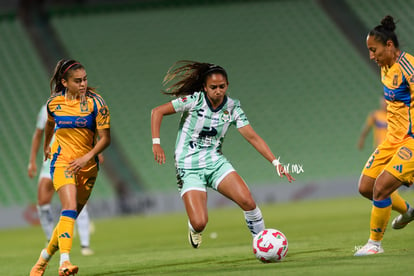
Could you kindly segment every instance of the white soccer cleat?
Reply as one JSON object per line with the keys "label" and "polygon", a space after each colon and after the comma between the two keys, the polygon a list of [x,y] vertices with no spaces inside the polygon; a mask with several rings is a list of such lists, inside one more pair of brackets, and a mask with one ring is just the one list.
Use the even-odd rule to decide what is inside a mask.
{"label": "white soccer cleat", "polygon": [[395,229],[400,229],[404,228],[407,224],[414,220],[414,213],[413,209],[411,209],[406,212],[407,213],[401,214],[395,218],[394,219],[392,222],[392,228]]}
{"label": "white soccer cleat", "polygon": [[368,243],[358,250],[357,251],[354,255],[355,256],[364,256],[376,254],[383,253],[384,251],[381,245],[379,244],[372,243],[368,242]]}
{"label": "white soccer cleat", "polygon": [[193,248],[198,248],[200,245],[202,241],[202,233],[197,233],[190,230],[188,235],[189,241]]}
{"label": "white soccer cleat", "polygon": [[87,247],[82,247],[81,250],[81,254],[84,256],[89,256],[94,254],[94,252],[91,248]]}

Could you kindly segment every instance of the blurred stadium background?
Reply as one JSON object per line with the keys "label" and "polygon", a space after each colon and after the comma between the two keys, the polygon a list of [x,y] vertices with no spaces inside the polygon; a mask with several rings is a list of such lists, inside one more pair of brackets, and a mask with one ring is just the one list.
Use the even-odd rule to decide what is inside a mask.
{"label": "blurred stadium background", "polygon": [[[163,123],[161,138],[168,157],[167,165],[160,167],[154,163],[151,150],[150,113],[152,108],[171,99],[160,93],[162,78],[171,64],[182,59],[205,61],[222,65],[229,73],[230,95],[240,100],[252,125],[284,163],[300,165],[305,172],[294,175],[298,181],[292,184],[278,178],[273,168],[233,129],[227,138],[223,151],[248,184],[259,202],[271,202],[357,194],[357,182],[361,169],[373,149],[368,139],[364,151],[358,151],[356,146],[360,131],[368,113],[378,107],[378,98],[382,92],[378,68],[369,61],[365,40],[368,30],[378,24],[385,15],[390,14],[398,20],[397,31],[403,51],[414,53],[413,20],[414,0],[315,0],[235,1],[145,0],[140,1],[110,0],[3,0],[0,4],[0,132],[2,136],[0,144],[0,227],[19,226],[36,223],[35,210],[37,179],[31,180],[26,175],[31,140],[38,111],[49,95],[49,78],[57,61],[62,58],[75,58],[86,66],[90,86],[96,86],[111,110],[113,144],[105,153],[106,158],[89,204],[91,216],[110,216],[131,213],[150,213],[182,209],[180,198],[176,192],[173,152],[179,116],[169,116]],[[209,193],[209,205],[232,204],[215,193]]]}

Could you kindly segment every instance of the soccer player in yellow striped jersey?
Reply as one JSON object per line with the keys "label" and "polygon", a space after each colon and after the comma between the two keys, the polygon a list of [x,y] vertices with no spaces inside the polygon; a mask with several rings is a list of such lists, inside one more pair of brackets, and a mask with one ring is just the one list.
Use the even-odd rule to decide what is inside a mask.
{"label": "soccer player in yellow striped jersey", "polygon": [[384,98],[382,96],[380,103],[381,108],[373,111],[367,116],[366,121],[358,141],[358,147],[361,151],[364,146],[365,140],[369,132],[373,129],[373,147],[376,148],[380,144],[386,139],[387,129],[387,104]]}
{"label": "soccer player in yellow striped jersey", "polygon": [[[49,261],[56,251],[60,249],[60,260],[59,275],[64,276],[77,274],[79,267],[70,263],[69,254],[72,246],[74,223],[79,213],[87,202],[95,182],[98,171],[98,160],[97,155],[105,149],[110,143],[110,117],[108,108],[101,96],[88,86],[86,71],[82,64],[74,60],[62,60],[57,63],[50,85],[53,93],[47,103],[48,117],[45,128],[44,154],[46,158],[51,158],[51,165],[50,170],[54,187],[58,194],[62,207],[60,218],[54,230],[47,248],[43,249],[37,262],[31,270],[30,275],[43,275]],[[49,144],[54,133],[55,139],[50,150]]]}
{"label": "soccer player in yellow striped jersey", "polygon": [[414,57],[399,49],[399,42],[394,32],[395,28],[394,19],[388,15],[381,21],[381,25],[377,26],[369,32],[366,43],[369,51],[370,59],[375,61],[381,68],[381,78],[384,88],[384,95],[387,105],[387,120],[388,128],[386,140],[380,144],[371,156],[363,169],[359,184],[360,193],[373,201],[370,224],[370,236],[367,244],[356,252],[354,256],[362,256],[380,253],[384,252],[381,243],[393,208],[401,214],[392,221],[392,228],[397,229],[404,228],[410,221],[414,220],[414,209],[396,193],[398,188],[403,185],[410,186],[414,180],[414,164],[413,160],[414,142],[413,126],[414,112],[414,104],[412,100],[414,92]]}

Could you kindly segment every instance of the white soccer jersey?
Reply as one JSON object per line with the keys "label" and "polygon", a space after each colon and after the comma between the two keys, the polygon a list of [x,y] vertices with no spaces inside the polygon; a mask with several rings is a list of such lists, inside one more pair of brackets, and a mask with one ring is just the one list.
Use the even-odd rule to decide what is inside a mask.
{"label": "white soccer jersey", "polygon": [[45,127],[45,126],[47,119],[47,112],[46,105],[43,105],[40,110],[37,117],[36,128],[39,129],[43,130]]}
{"label": "white soccer jersey", "polygon": [[[39,129],[44,130],[47,119],[47,110],[46,105],[43,105],[40,110],[38,114],[36,124],[36,128]],[[50,159],[46,159],[48,160],[42,162],[42,167],[39,174],[39,179],[44,178],[51,178],[50,173]],[[50,145],[52,144],[54,140],[54,136],[53,135]]]}
{"label": "white soccer jersey", "polygon": [[241,109],[239,101],[225,96],[223,103],[217,109],[213,110],[204,92],[197,92],[192,95],[182,97],[173,100],[172,103],[176,112],[182,112],[176,144],[175,154],[176,166],[180,168],[188,169],[203,168],[214,164],[222,155],[221,149],[224,138],[230,125],[233,124],[238,128],[245,126],[249,124],[248,120],[243,110]]}

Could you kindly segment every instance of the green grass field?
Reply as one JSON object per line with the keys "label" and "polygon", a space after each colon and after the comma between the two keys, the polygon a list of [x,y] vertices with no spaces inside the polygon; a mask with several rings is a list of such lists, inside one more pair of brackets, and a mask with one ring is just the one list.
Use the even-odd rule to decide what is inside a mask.
{"label": "green grass field", "polygon": [[[261,206],[268,228],[277,228],[285,233],[289,241],[289,253],[282,263],[263,264],[256,260],[252,252],[250,234],[245,224],[242,212],[237,208],[214,209],[209,212],[209,223],[203,237],[203,245],[198,249],[192,249],[187,241],[186,214],[182,213],[148,216],[132,216],[94,221],[96,230],[91,239],[91,244],[97,254],[87,257],[80,256],[79,240],[75,237],[71,260],[80,267],[79,275],[313,275],[411,275],[414,261],[414,224],[398,231],[389,228],[383,243],[385,254],[363,257],[353,257],[354,247],[365,244],[369,234],[368,227],[371,203],[361,197],[335,199],[274,204]],[[29,228],[0,231],[0,275],[8,276],[28,274],[45,242],[40,227]],[[54,256],[45,275],[57,275],[59,256]],[[414,193],[410,191],[402,194],[410,201],[414,203]],[[216,238],[210,235],[215,232]],[[397,214],[393,211],[392,218]]]}

